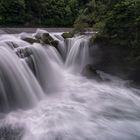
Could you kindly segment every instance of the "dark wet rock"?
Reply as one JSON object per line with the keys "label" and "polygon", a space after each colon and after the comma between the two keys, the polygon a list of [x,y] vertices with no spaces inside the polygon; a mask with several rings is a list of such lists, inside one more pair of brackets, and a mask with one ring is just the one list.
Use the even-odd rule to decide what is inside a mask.
{"label": "dark wet rock", "polygon": [[92,67],[93,66],[89,64],[85,66],[82,72],[82,75],[90,79],[95,79],[99,81],[102,81],[102,79],[98,73],[97,74],[97,70]]}
{"label": "dark wet rock", "polygon": [[59,42],[56,40],[52,41],[49,43],[56,48],[58,48]]}
{"label": "dark wet rock", "polygon": [[20,34],[20,38],[25,41],[31,44],[35,43],[39,43],[39,40],[31,36],[30,34],[26,33],[25,34],[24,32]]}
{"label": "dark wet rock", "polygon": [[42,42],[42,43],[46,44],[50,44],[53,40],[54,42],[54,40],[50,35],[49,33],[46,33],[42,34],[42,35],[40,39]]}
{"label": "dark wet rock", "polygon": [[29,56],[30,57],[26,57],[25,60],[28,65],[30,69],[37,78],[37,73],[36,75],[37,71],[36,73],[36,67],[34,66],[36,66],[34,62],[33,57]]}
{"label": "dark wet rock", "polygon": [[11,48],[14,49],[14,48],[18,48],[19,47],[16,43],[9,41],[5,43]]}
{"label": "dark wet rock", "polygon": [[64,39],[71,38],[75,35],[74,34],[70,32],[64,32],[62,35],[62,36]]}
{"label": "dark wet rock", "polygon": [[20,127],[14,128],[10,125],[6,125],[8,126],[4,126],[0,127],[0,140],[21,140],[23,136],[24,132],[23,128],[18,128]]}
{"label": "dark wet rock", "polygon": [[57,48],[59,43],[57,42],[59,41],[55,40],[54,39],[47,31],[41,30],[37,30],[36,35],[35,33],[35,37],[38,41],[39,40],[40,43],[44,45],[50,45],[55,47],[56,48]]}
{"label": "dark wet rock", "polygon": [[23,39],[21,39],[31,44],[35,43],[39,43],[40,41],[36,39],[27,37]]}
{"label": "dark wet rock", "polygon": [[17,50],[16,54],[21,58],[29,57],[32,53],[30,49],[29,48],[25,48],[21,49],[21,48]]}

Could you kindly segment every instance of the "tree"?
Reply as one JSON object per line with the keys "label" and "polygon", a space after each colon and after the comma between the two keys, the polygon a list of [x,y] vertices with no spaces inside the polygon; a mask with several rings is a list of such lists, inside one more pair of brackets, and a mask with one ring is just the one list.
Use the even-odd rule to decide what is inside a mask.
{"label": "tree", "polygon": [[3,24],[22,24],[24,21],[25,11],[25,7],[24,0],[10,0],[12,1],[6,0],[1,0],[0,3],[0,9],[1,21],[0,19],[2,25]]}

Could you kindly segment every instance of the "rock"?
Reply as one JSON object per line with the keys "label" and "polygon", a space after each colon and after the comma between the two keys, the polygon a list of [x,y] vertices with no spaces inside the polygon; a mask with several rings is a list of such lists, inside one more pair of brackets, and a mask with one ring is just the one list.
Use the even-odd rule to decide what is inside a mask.
{"label": "rock", "polygon": [[40,39],[43,44],[47,44],[51,45],[51,42],[55,40],[50,36],[50,34],[49,33],[46,33],[42,34],[42,35]]}
{"label": "rock", "polygon": [[31,44],[35,43],[39,43],[39,40],[36,39],[29,34],[27,33],[21,33],[20,36],[21,39]]}
{"label": "rock", "polygon": [[25,132],[23,131],[25,131],[24,128],[23,128],[19,126],[14,127],[11,125],[8,125],[4,126],[0,126],[0,140],[17,140],[15,139],[20,140],[22,139]]}
{"label": "rock", "polygon": [[45,30],[39,29],[37,29],[36,34],[35,32],[34,37],[37,39],[41,39],[44,33],[45,34],[49,34],[49,32]]}
{"label": "rock", "polygon": [[54,36],[57,40],[62,41],[64,41],[64,39],[61,35],[55,34]]}
{"label": "rock", "polygon": [[19,46],[15,43],[10,41],[6,41],[8,42],[4,42],[10,47],[12,48],[10,49],[18,48]]}
{"label": "rock", "polygon": [[82,72],[82,75],[90,79],[95,79],[99,81],[102,81],[102,79],[99,74],[98,74],[96,69],[95,69],[89,64],[85,66]]}
{"label": "rock", "polygon": [[39,40],[41,42],[39,43],[46,44],[53,46],[57,48],[58,46],[58,42],[59,41],[55,40],[54,39],[47,31],[41,30],[38,29],[35,35],[35,38]]}
{"label": "rock", "polygon": [[71,38],[74,36],[73,33],[70,32],[66,32],[62,34],[62,36],[64,39]]}
{"label": "rock", "polygon": [[40,41],[36,39],[32,38],[27,38],[29,37],[22,39],[23,40],[31,44],[36,43],[40,43]]}
{"label": "rock", "polygon": [[49,43],[56,48],[58,48],[59,42],[56,40],[54,40]]}
{"label": "rock", "polygon": [[21,58],[29,57],[32,53],[30,49],[29,48],[25,48],[21,49],[21,48],[17,50],[16,54]]}

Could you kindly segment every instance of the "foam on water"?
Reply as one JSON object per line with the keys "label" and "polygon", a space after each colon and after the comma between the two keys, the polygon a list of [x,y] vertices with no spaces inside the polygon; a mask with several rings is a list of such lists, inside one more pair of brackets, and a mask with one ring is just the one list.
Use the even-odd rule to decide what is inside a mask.
{"label": "foam on water", "polygon": [[66,140],[64,139],[71,140],[95,140],[93,139],[102,140],[109,140],[107,139],[116,140],[125,140],[123,139],[132,140],[138,140],[140,137],[140,103],[139,105],[140,99],[134,92],[133,89],[128,89],[117,84],[113,83],[99,83],[93,80],[89,80],[79,75],[76,76],[70,73],[64,72],[64,78],[62,79],[61,90],[49,96],[41,102],[39,103],[37,107],[31,110],[27,111],[20,110],[20,111],[10,113],[5,119],[1,120],[1,122],[4,122],[3,125],[10,124],[14,127],[17,126],[23,127],[25,130],[23,137],[23,140],[28,140],[32,139],[37,140]]}

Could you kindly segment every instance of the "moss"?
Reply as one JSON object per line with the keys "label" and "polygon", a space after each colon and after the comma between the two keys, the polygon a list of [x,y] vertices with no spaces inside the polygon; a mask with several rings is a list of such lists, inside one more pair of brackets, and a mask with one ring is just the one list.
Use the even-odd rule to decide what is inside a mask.
{"label": "moss", "polygon": [[65,40],[67,38],[71,38],[75,35],[74,34],[70,32],[66,32],[62,34],[62,36]]}

